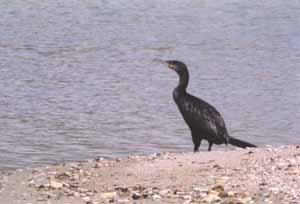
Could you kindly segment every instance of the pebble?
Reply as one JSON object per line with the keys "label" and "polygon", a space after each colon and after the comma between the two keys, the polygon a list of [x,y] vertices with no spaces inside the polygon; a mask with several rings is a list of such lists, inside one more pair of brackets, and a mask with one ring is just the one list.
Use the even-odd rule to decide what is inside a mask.
{"label": "pebble", "polygon": [[38,197],[37,200],[38,201],[46,201],[47,199],[42,197]]}
{"label": "pebble", "polygon": [[214,194],[207,194],[209,195],[202,200],[202,201],[207,203],[211,203],[221,201],[221,198],[218,196]]}
{"label": "pebble", "polygon": [[160,199],[163,198],[159,195],[155,194],[151,197],[156,200],[158,199]]}
{"label": "pebble", "polygon": [[66,172],[61,173],[56,175],[55,177],[58,179],[67,179],[71,177],[72,176],[71,172],[66,171]]}
{"label": "pebble", "polygon": [[80,197],[80,193],[79,192],[75,192],[72,194],[76,197]]}
{"label": "pebble", "polygon": [[71,163],[70,166],[71,168],[76,170],[80,170],[80,168],[79,164]]}
{"label": "pebble", "polygon": [[163,189],[165,190],[161,190],[159,193],[160,196],[165,196],[170,193],[171,193],[171,190],[169,189]]}
{"label": "pebble", "polygon": [[47,178],[43,177],[38,177],[40,178],[35,178],[32,180],[31,180],[28,182],[29,186],[33,186],[37,188],[48,188],[49,186],[49,182]]}
{"label": "pebble", "polygon": [[89,197],[83,197],[82,200],[86,202],[90,202],[91,200],[91,198]]}
{"label": "pebble", "polygon": [[106,193],[102,193],[101,196],[102,198],[107,199],[113,199],[117,196],[117,192],[104,192]]}
{"label": "pebble", "polygon": [[191,202],[191,200],[187,200],[182,203],[184,204],[190,204]]}
{"label": "pebble", "polygon": [[130,200],[128,199],[118,199],[117,202],[119,204],[123,204],[130,203]]}
{"label": "pebble", "polygon": [[134,192],[132,195],[132,199],[137,200],[141,198],[142,198],[141,194],[137,192]]}
{"label": "pebble", "polygon": [[235,196],[235,192],[231,191],[228,191],[227,194],[230,198],[231,197]]}
{"label": "pebble", "polygon": [[191,200],[192,198],[192,196],[190,195],[184,195],[182,198],[185,200]]}
{"label": "pebble", "polygon": [[197,192],[206,192],[209,190],[206,188],[202,188],[194,187],[193,190]]}
{"label": "pebble", "polygon": [[50,180],[49,185],[50,187],[55,189],[59,189],[63,187],[63,183],[59,182],[55,180]]}

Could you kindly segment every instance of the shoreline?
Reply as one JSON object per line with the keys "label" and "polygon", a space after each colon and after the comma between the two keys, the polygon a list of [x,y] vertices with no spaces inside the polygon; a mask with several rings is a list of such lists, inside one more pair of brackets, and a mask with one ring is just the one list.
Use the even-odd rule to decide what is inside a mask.
{"label": "shoreline", "polygon": [[126,157],[111,159],[98,159],[81,162],[71,162],[41,167],[12,170],[0,170],[0,204],[55,204],[84,204],[117,203],[201,203],[220,203],[224,204],[241,203],[300,203],[300,146],[296,145],[277,147],[265,147],[246,149],[223,149],[209,152],[205,151],[196,153],[189,152],[179,153],[159,153],[148,155],[133,155]]}

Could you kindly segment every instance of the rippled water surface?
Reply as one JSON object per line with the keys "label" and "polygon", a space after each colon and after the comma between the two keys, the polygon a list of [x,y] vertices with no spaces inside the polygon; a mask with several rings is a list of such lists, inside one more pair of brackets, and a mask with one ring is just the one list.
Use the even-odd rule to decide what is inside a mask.
{"label": "rippled water surface", "polygon": [[[190,134],[173,101],[171,92],[178,80],[176,74],[159,64],[155,63],[154,59],[176,59],[184,61],[189,66],[191,78],[189,92],[200,97],[214,105],[223,115],[231,135],[244,139],[259,145],[271,144],[276,145],[294,143],[300,143],[300,11],[300,1],[296,0],[253,1],[243,0],[189,0],[183,1],[159,0],[127,0],[115,1],[93,0],[1,0],[0,6],[0,168],[13,168],[72,160],[79,160],[98,157],[114,157],[137,153],[147,153],[163,151],[191,151],[193,147]],[[201,149],[206,150],[208,145],[204,143]]]}

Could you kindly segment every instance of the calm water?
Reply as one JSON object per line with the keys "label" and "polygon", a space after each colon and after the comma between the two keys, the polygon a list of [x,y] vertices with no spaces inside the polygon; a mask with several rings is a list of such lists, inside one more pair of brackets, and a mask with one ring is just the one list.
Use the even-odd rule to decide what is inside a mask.
{"label": "calm water", "polygon": [[[261,145],[270,144],[277,145],[295,143],[300,143],[300,11],[300,1],[296,0],[253,1],[243,0],[189,0],[183,1],[159,0],[123,0],[119,1],[81,0],[0,0],[0,168],[12,168],[73,160],[79,160],[101,156],[106,157],[124,156],[135,153],[147,153],[163,151],[191,151],[193,147],[190,134],[173,101],[171,92],[178,80],[176,74],[159,64],[155,63],[153,59],[176,59],[185,61],[190,68],[191,81],[188,91],[210,102],[223,114],[231,135]],[[201,149],[206,150],[208,145],[204,143]]]}

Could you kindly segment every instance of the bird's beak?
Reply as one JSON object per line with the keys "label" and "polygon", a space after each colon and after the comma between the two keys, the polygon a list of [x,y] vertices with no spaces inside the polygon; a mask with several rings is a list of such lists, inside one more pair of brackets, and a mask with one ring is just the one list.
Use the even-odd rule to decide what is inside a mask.
{"label": "bird's beak", "polygon": [[169,67],[169,65],[168,61],[167,61],[160,59],[154,59],[153,61],[157,62],[164,65]]}
{"label": "bird's beak", "polygon": [[167,61],[165,61],[165,65],[169,67],[170,69],[174,69],[174,65],[170,63]]}
{"label": "bird's beak", "polygon": [[174,67],[174,65],[169,63],[169,61],[167,61],[159,59],[155,59],[152,61],[155,61],[159,63],[163,64],[171,69],[175,68]]}

